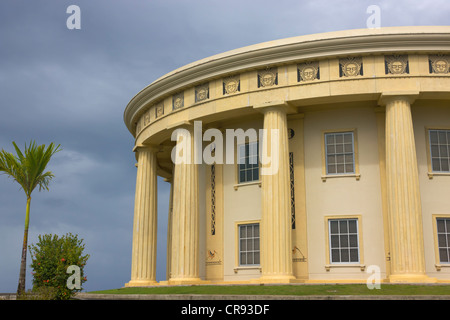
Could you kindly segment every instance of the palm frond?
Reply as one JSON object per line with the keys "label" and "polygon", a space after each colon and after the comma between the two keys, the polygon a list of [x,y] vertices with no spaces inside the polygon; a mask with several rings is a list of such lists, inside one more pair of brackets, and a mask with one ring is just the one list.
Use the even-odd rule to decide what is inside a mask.
{"label": "palm frond", "polygon": [[25,144],[25,148],[23,153],[14,141],[13,143],[17,156],[3,150],[0,153],[0,172],[1,172],[9,176],[18,182],[29,198],[33,190],[38,186],[40,191],[43,190],[48,190],[49,183],[53,177],[53,175],[50,171],[44,172],[52,156],[57,152],[61,150],[60,145],[56,146],[52,142],[46,149],[45,145],[37,145],[33,140],[29,145]]}

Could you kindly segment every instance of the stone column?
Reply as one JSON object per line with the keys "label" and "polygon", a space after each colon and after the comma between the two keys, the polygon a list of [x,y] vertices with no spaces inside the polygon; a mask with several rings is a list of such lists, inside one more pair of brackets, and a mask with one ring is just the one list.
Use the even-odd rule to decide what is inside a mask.
{"label": "stone column", "polygon": [[[276,105],[263,105],[260,110],[264,113],[264,129],[267,134],[266,141],[262,141],[261,175],[262,185],[262,206],[261,229],[261,263],[262,273],[261,282],[286,283],[294,279],[292,264],[292,241],[290,195],[289,157],[288,134],[287,120],[286,116],[287,108],[286,104]],[[265,160],[265,154],[272,161],[268,164],[264,164]]]}
{"label": "stone column", "polygon": [[174,163],[173,192],[172,235],[171,266],[169,284],[181,284],[196,283],[200,281],[199,274],[199,219],[198,196],[198,170],[197,166],[194,162],[194,139],[192,126],[186,126],[176,129],[177,146],[183,147],[182,155],[183,160],[179,163]]}
{"label": "stone column", "polygon": [[172,243],[172,225],[173,203],[173,183],[171,179],[165,179],[166,182],[170,183],[170,189],[169,204],[168,217],[167,238],[167,245],[166,266],[166,280],[170,279],[171,269],[171,265]]}
{"label": "stone column", "polygon": [[411,103],[415,100],[415,95],[405,94],[383,94],[380,101],[386,108],[386,182],[390,237],[390,253],[391,269],[390,282],[421,282],[430,280],[425,273],[424,247],[422,221],[422,214],[417,161],[411,109]]}
{"label": "stone column", "polygon": [[157,165],[156,150],[150,147],[143,146],[136,149],[138,159],[134,216],[132,253],[132,264],[131,281],[125,286],[144,286],[157,284],[156,279],[156,259],[157,237],[157,178],[156,169]]}

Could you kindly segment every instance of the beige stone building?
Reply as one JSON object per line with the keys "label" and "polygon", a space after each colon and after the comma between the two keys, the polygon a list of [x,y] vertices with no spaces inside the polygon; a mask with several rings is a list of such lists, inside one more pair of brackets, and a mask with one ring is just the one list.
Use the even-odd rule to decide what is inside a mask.
{"label": "beige stone building", "polygon": [[[391,28],[356,30],[302,36],[263,43],[226,52],[186,65],[158,79],[139,92],[127,105],[124,115],[125,124],[134,137],[137,168],[131,279],[127,286],[142,286],[158,284],[221,283],[308,283],[365,282],[375,269],[384,282],[450,282],[450,27],[397,27]],[[258,135],[234,144],[234,149],[214,150],[232,158],[235,162],[197,163],[174,163],[171,156],[177,141],[193,141],[195,122],[201,122],[204,135],[210,128],[222,133],[241,130],[279,129],[279,135],[270,140],[280,150],[271,158],[278,162],[278,172],[263,175],[264,164],[249,161],[260,157],[260,150],[266,150]],[[156,282],[157,176],[164,177],[171,186],[167,255],[167,281]],[[212,142],[205,134],[201,141],[204,152],[211,152]]]}

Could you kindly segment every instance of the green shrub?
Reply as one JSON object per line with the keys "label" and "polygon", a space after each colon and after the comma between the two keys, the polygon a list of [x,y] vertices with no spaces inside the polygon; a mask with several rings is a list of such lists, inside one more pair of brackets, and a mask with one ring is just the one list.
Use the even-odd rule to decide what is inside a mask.
{"label": "green shrub", "polygon": [[[33,270],[33,291],[37,292],[42,291],[41,287],[49,287],[54,288],[53,293],[53,299],[58,300],[64,300],[69,299],[74,296],[76,292],[82,290],[81,284],[87,281],[84,272],[84,268],[90,255],[83,255],[84,247],[83,240],[78,238],[78,236],[69,233],[64,236],[60,237],[51,234],[39,235],[39,241],[35,244],[29,245],[32,261],[31,266]],[[67,273],[67,268],[72,265],[78,266],[80,271],[79,287],[76,286],[72,288],[68,284],[74,277],[71,273]]]}

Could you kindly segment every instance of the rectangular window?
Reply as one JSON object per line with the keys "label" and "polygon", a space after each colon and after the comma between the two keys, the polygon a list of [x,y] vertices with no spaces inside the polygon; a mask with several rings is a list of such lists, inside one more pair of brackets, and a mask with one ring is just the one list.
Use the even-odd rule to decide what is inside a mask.
{"label": "rectangular window", "polygon": [[358,219],[354,218],[349,219],[329,219],[329,233],[330,263],[357,263],[360,261],[359,256],[359,252]]}
{"label": "rectangular window", "polygon": [[450,261],[450,218],[438,218],[436,219],[437,225],[437,232],[438,244],[439,258],[441,263],[449,263]]}
{"label": "rectangular window", "polygon": [[239,225],[239,265],[243,266],[260,265],[260,242],[259,223]]}
{"label": "rectangular window", "polygon": [[432,172],[450,172],[450,130],[429,130],[429,131],[431,162]]}
{"label": "rectangular window", "polygon": [[238,182],[243,183],[255,181],[259,181],[259,151],[258,142],[251,142],[244,145],[238,145]]}
{"label": "rectangular window", "polygon": [[355,173],[355,165],[354,142],[354,132],[339,132],[337,133],[325,133],[325,148],[326,170],[326,175],[343,174],[351,174]]}

